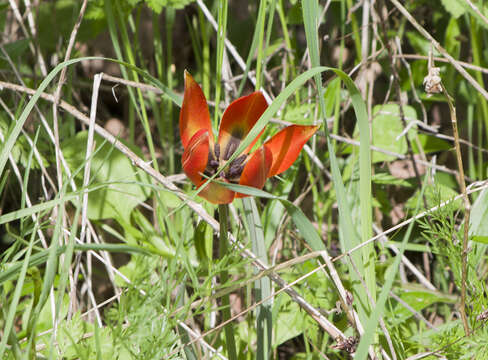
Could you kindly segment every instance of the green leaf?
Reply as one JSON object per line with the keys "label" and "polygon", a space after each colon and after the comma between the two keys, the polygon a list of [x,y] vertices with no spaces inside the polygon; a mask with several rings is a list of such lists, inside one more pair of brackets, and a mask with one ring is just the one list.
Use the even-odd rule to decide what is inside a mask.
{"label": "green leaf", "polygon": [[[387,104],[385,105],[376,105],[373,109],[372,134],[372,145],[376,146],[382,149],[401,154],[406,154],[407,150],[407,144],[406,140],[403,136],[397,140],[395,139],[401,134],[404,129],[400,115],[400,110],[398,104]],[[374,163],[395,160],[395,156],[373,151],[372,161]],[[417,115],[415,109],[410,106],[403,106],[404,117],[409,121],[417,119]],[[415,127],[414,127],[408,132],[409,137],[415,133]]]}
{"label": "green leaf", "polygon": [[166,7],[171,7],[177,9],[181,9],[187,5],[195,1],[196,0],[145,0],[146,3],[148,7],[158,14],[160,14],[163,8]]}
{"label": "green leaf", "polygon": [[314,251],[321,251],[326,250],[325,246],[317,231],[311,222],[304,214],[301,209],[288,200],[283,198],[278,197],[259,189],[252,187],[216,181],[215,182],[234,191],[253,196],[266,198],[280,200],[284,207],[285,207],[300,233]]}
{"label": "green leaf", "polygon": [[207,241],[206,231],[207,225],[206,221],[200,221],[195,230],[193,238],[193,242],[195,246],[197,256],[200,261],[208,262],[212,257],[212,241],[211,243],[212,238],[207,239],[211,241]]}
{"label": "green leaf", "polygon": [[460,51],[461,45],[460,38],[461,32],[456,18],[452,17],[449,21],[448,25],[446,29],[445,38],[445,46],[446,50],[449,54],[455,58],[458,58],[460,55]]}
{"label": "green leaf", "polygon": [[476,242],[484,244],[488,244],[488,236],[473,236],[471,239]]}
{"label": "green leaf", "polygon": [[455,18],[457,18],[464,14],[466,11],[465,7],[458,1],[456,0],[441,0],[441,2],[447,12],[448,12]]}
{"label": "green leaf", "polygon": [[485,243],[487,243],[488,235],[488,192],[485,188],[480,195],[474,203],[471,210],[469,232],[472,237],[474,241]]}
{"label": "green leaf", "polygon": [[457,301],[451,297],[447,297],[440,293],[436,293],[425,291],[407,291],[409,292],[404,292],[399,296],[404,302],[410,306],[411,309],[405,307],[403,304],[399,303],[396,304],[391,311],[388,317],[391,326],[396,326],[402,323],[414,315],[411,310],[413,309],[419,312],[431,305],[438,302],[450,303],[454,303]]}
{"label": "green leaf", "polygon": [[303,332],[303,327],[305,320],[303,315],[298,305],[292,301],[280,294],[273,307],[273,314],[277,314],[273,322],[275,324],[274,329],[274,338],[273,347],[275,348],[287,341],[299,335]]}
{"label": "green leaf", "polygon": [[301,2],[297,1],[288,11],[287,16],[287,23],[290,25],[299,25],[303,24],[303,20]]}
{"label": "green leaf", "polygon": [[[5,51],[14,62],[27,50],[29,45],[30,39],[24,38],[13,42],[7,43],[3,45]],[[9,66],[7,61],[1,53],[0,56],[0,68]]]}
{"label": "green leaf", "polygon": [[[448,142],[444,140],[431,135],[425,134],[417,134],[424,153],[429,153],[452,149],[450,148],[454,147]],[[420,153],[416,140],[412,142],[412,149],[416,154]]]}
{"label": "green leaf", "polygon": [[372,181],[377,184],[388,185],[394,185],[408,187],[412,187],[412,185],[408,182],[402,179],[399,179],[387,173],[377,173],[372,176]]}
{"label": "green leaf", "polygon": [[[424,194],[425,196],[428,208],[431,208],[437,206],[441,203],[449,200],[453,198],[459,194],[456,191],[449,187],[442,184],[437,184],[433,187],[427,187]],[[418,189],[411,198],[406,202],[405,206],[410,209],[415,209],[416,203],[420,192]],[[461,199],[459,199],[454,202],[455,206],[459,208],[461,205]]]}
{"label": "green leaf", "polygon": [[[133,208],[148,198],[149,190],[142,185],[151,183],[147,174],[138,171],[127,157],[107,143],[99,135],[95,135],[94,141],[98,146],[91,160],[91,170],[90,177],[91,185],[102,185],[101,188],[89,193],[88,209],[87,214],[89,218],[94,220],[120,217],[126,221],[130,222],[130,214]],[[62,150],[71,170],[75,170],[85,164],[87,135],[89,134],[85,131],[79,133],[73,138],[62,143]],[[75,178],[80,185],[82,182],[82,171]],[[133,152],[138,153],[137,149],[132,148]]]}
{"label": "green leaf", "polygon": [[[242,199],[245,218],[253,252],[264,264],[268,264],[268,259],[267,250],[265,246],[263,228],[255,201],[252,197]],[[272,335],[272,313],[271,309],[272,303],[269,299],[259,305],[256,310],[257,351],[256,356],[257,359],[268,359],[271,353]],[[254,282],[254,289],[255,301],[259,302],[270,297],[272,293],[271,281],[268,277],[264,277]]]}

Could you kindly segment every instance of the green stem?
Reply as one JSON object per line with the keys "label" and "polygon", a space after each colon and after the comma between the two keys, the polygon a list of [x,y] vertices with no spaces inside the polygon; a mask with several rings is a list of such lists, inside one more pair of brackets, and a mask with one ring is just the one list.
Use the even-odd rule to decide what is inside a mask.
{"label": "green stem", "polygon": [[262,81],[262,69],[264,54],[263,44],[264,42],[265,15],[266,12],[267,0],[261,0],[260,5],[260,9],[263,8],[262,14],[262,18],[259,22],[258,48],[257,58],[256,65],[256,87],[255,85],[256,91],[260,89]]}
{"label": "green stem", "polygon": [[[361,43],[361,37],[359,33],[359,28],[354,11],[350,14],[351,16],[352,32],[354,36],[353,37],[356,50],[356,57],[358,62],[362,61],[361,60],[361,54],[362,50]],[[350,10],[351,9],[353,5],[352,0],[347,0],[347,6]]]}
{"label": "green stem", "polygon": [[[227,203],[219,206],[220,235],[219,250],[219,255],[220,259],[224,258],[228,253],[228,232],[229,210]],[[232,322],[229,322],[224,328],[226,345],[229,359],[237,359],[236,343],[235,342],[233,326]],[[230,294],[227,294],[222,297],[222,320],[225,322],[231,318],[230,301]],[[229,275],[227,269],[222,269],[220,277],[221,286],[227,284],[229,279]]]}
{"label": "green stem", "polygon": [[218,128],[219,108],[220,99],[221,95],[222,75],[223,58],[224,54],[227,23],[227,16],[228,0],[223,0],[219,2],[218,13],[218,25],[217,44],[216,75],[217,83],[216,81],[215,101],[214,128]]}
{"label": "green stem", "polygon": [[[296,71],[295,60],[295,53],[290,39],[289,32],[287,25],[286,18],[283,5],[283,0],[279,0],[277,8],[278,13],[286,46],[288,51],[287,52],[289,60],[290,68],[291,75],[293,79],[297,77]],[[300,98],[299,91],[295,91],[295,100],[297,107],[300,103]],[[286,81],[286,71],[285,69],[283,76],[285,76],[285,83]]]}
{"label": "green stem", "polygon": [[[166,70],[167,68],[166,76],[166,80],[168,88],[172,90],[173,88],[173,69],[174,65],[172,61],[173,27],[175,19],[175,11],[172,7],[167,7],[165,11],[166,31]],[[169,143],[173,145],[168,148],[169,152],[169,173],[174,173],[175,169],[175,156],[174,152],[175,144],[174,132],[173,123],[173,103],[168,99],[166,102],[166,107],[167,111],[166,115],[168,120],[168,127]]]}

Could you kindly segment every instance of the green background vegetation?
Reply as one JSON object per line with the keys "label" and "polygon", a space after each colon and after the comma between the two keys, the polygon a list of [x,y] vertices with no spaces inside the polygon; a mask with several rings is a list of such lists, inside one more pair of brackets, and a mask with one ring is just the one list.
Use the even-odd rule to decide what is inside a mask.
{"label": "green background vegetation", "polygon": [[[488,178],[488,99],[484,83],[488,68],[488,4],[472,0],[399,1],[393,0],[360,1],[270,0],[251,1],[129,0],[0,0],[0,321],[0,359],[369,359],[488,359],[487,310]],[[261,142],[287,123],[322,125],[290,169],[267,182],[263,190],[230,186],[253,197],[235,200],[230,208],[229,236],[217,232],[226,216],[216,206],[203,201],[181,171],[182,150],[178,126],[185,68],[196,78],[208,100],[215,130],[226,106],[234,99],[258,89],[265,93],[271,104],[244,143],[265,129]],[[422,82],[429,72],[429,54],[436,62],[443,85],[455,105],[466,184],[471,204],[468,251],[462,252],[467,207],[463,201],[450,110],[445,94],[426,95]],[[461,293],[465,290],[466,323],[461,322]],[[229,331],[234,339],[236,355],[229,349]],[[223,240],[228,248],[220,257],[216,255]],[[233,326],[222,326],[230,311]]]}

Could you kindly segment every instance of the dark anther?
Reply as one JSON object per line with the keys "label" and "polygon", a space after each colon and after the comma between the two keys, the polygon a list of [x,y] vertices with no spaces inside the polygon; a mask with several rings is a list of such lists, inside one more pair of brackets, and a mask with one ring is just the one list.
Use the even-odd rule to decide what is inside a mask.
{"label": "dark anther", "polygon": [[211,168],[216,169],[219,167],[219,161],[213,159],[208,162],[208,166]]}
{"label": "dark anther", "polygon": [[209,151],[208,156],[208,160],[206,168],[204,172],[204,174],[208,176],[211,176],[216,173],[215,172],[219,166],[219,162],[217,158],[217,161],[211,151]]}
{"label": "dark anther", "polygon": [[239,156],[235,159],[233,161],[231,165],[232,166],[239,165],[243,163],[247,156],[248,155],[243,154]]}
{"label": "dark anther", "polygon": [[220,157],[220,144],[216,143],[214,147],[214,151],[216,159],[218,160]]}
{"label": "dark anther", "polygon": [[231,137],[226,147],[223,158],[224,160],[228,160],[237,148],[241,141],[233,137]]}
{"label": "dark anther", "polygon": [[229,170],[227,176],[227,178],[231,179],[236,177],[240,177],[240,176],[242,173],[244,167],[245,166],[237,164],[239,165],[232,165]]}

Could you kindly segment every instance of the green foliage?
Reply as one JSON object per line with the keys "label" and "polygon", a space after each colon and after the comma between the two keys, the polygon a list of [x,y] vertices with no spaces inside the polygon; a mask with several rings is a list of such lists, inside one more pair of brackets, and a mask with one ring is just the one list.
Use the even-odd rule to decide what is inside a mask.
{"label": "green foliage", "polygon": [[482,192],[472,207],[472,214],[470,218],[470,223],[469,227],[470,235],[473,241],[484,243],[488,243],[488,222],[485,220],[488,219],[488,191],[484,190]]}
{"label": "green foliage", "polygon": [[[90,219],[120,218],[125,221],[129,221],[132,209],[145,200],[149,194],[147,186],[150,182],[147,174],[137,171],[130,160],[99,136],[95,135],[94,141],[98,147],[93,153],[91,164],[90,184],[95,190],[89,194],[87,214]],[[77,170],[85,164],[87,137],[89,132],[80,132],[73,138],[66,141],[62,144],[63,153],[72,170]],[[82,185],[82,171],[74,178],[78,181],[78,185]]]}
{"label": "green foliage", "polygon": [[[388,104],[384,105],[376,105],[373,109],[372,136],[372,145],[385,150],[404,155],[407,151],[407,140],[403,137],[396,139],[402,134],[404,127],[400,114],[400,110],[398,104]],[[415,109],[410,106],[403,106],[403,115],[407,123],[417,120],[417,115]],[[374,152],[372,156],[372,162],[378,162],[395,160],[395,156],[384,154],[385,153]],[[416,129],[415,124],[407,135],[411,138],[415,137]]]}
{"label": "green foliage", "polygon": [[169,7],[177,9],[181,9],[187,5],[195,1],[196,0],[144,0],[147,5],[154,11],[159,14],[165,7]]}
{"label": "green foliage", "polygon": [[[0,335],[0,358],[127,359],[189,359],[218,358],[183,326],[192,327],[206,343],[228,358],[249,358],[344,359],[351,356],[313,317],[264,273],[234,243],[220,259],[216,254],[220,244],[211,218],[223,222],[214,205],[200,200],[189,181],[180,176],[183,150],[178,135],[178,112],[182,102],[184,69],[188,69],[202,85],[216,118],[231,99],[261,88],[274,100],[237,151],[247,146],[270,121],[324,125],[290,169],[265,183],[264,191],[231,183],[222,185],[255,198],[233,201],[229,230],[239,243],[273,269],[303,299],[357,346],[355,358],[367,357],[370,343],[377,355],[395,350],[397,359],[413,358],[429,350],[446,359],[488,359],[488,328],[483,317],[487,308],[488,191],[480,191],[487,176],[486,141],[488,118],[485,100],[451,64],[437,61],[444,86],[455,97],[465,171],[472,181],[466,309],[473,334],[465,338],[458,307],[462,282],[461,259],[465,212],[459,190],[449,111],[443,95],[427,97],[422,87],[431,43],[397,11],[393,1],[369,10],[370,16],[388,14],[379,25],[373,16],[366,27],[360,20],[367,3],[350,0],[328,2],[325,10],[317,0],[203,1],[219,27],[215,32],[206,12],[193,0],[89,0],[69,63],[58,65],[79,15],[81,0],[31,1],[31,13],[18,1],[23,24],[18,23],[9,1],[0,2],[0,29],[5,36],[0,55],[1,84],[0,129],[4,140],[0,146]],[[455,58],[486,69],[487,23],[464,0],[406,1],[409,13]],[[109,127],[105,119],[120,119],[119,140],[180,190],[159,184],[103,138],[96,134],[88,186],[83,188],[87,133],[79,122],[80,112],[88,115],[93,75],[99,71],[143,84],[136,89],[103,81],[98,100],[97,124]],[[72,191],[69,178],[57,179],[56,146],[46,128],[54,131],[53,107],[48,94],[53,93],[62,67],[67,69],[57,114],[61,152],[78,188]],[[348,292],[346,302],[358,315],[365,333],[361,335],[347,314],[336,284],[337,278]],[[421,219],[379,236],[374,242],[345,254],[369,238],[437,205]],[[239,313],[232,321],[237,355],[231,355],[222,321]],[[94,52],[121,60],[116,64],[83,57]],[[88,190],[87,218],[80,219],[83,190]],[[263,143],[279,126],[267,126],[258,144]],[[405,125],[425,117],[430,128],[416,124],[405,131]],[[49,75],[41,77],[39,56],[43,57]],[[483,73],[471,68],[470,73],[483,85]],[[486,3],[472,1],[483,15],[487,14]],[[370,150],[370,144],[400,156]],[[330,254],[334,269],[321,262]],[[397,35],[403,52],[391,41]],[[144,85],[157,85],[162,94]],[[378,325],[380,316],[388,333]],[[37,91],[27,93],[22,84]],[[421,178],[414,175],[413,161]],[[368,32],[369,44],[361,40]]]}

